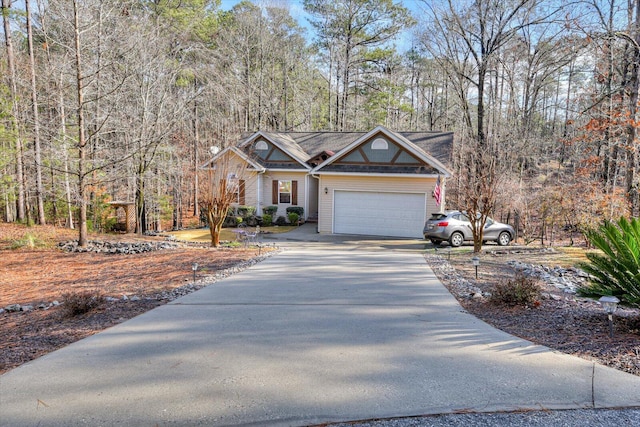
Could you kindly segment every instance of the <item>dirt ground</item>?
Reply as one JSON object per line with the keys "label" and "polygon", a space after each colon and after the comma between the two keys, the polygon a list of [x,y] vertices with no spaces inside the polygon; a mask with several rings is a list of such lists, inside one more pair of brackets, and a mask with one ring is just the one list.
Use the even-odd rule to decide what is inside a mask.
{"label": "dirt ground", "polygon": [[[87,253],[65,253],[55,248],[55,242],[76,238],[76,233],[52,228],[39,228],[36,233],[22,227],[0,223],[0,309],[10,304],[35,305],[61,300],[64,293],[85,290],[97,291],[118,300],[103,303],[88,313],[73,317],[66,315],[61,306],[22,312],[5,312],[0,314],[0,374],[21,364],[126,320],[168,301],[164,295],[193,281],[191,266],[195,262],[199,264],[198,274],[200,278],[240,264],[259,255],[257,249],[231,248],[184,247],[134,255],[118,255]],[[455,269],[455,277],[463,278],[485,292],[503,277],[511,277],[516,273],[506,262],[516,260],[537,265],[556,266],[571,266],[581,251],[551,253],[533,250],[511,253],[483,252],[477,280],[470,259],[472,255],[469,248],[460,248],[450,252],[441,251],[438,256],[425,258],[431,267],[467,311],[488,323],[509,333],[563,352],[598,362],[640,376],[640,309],[622,307],[616,314],[614,338],[609,338],[607,319],[598,303],[580,298],[568,299],[556,288],[542,284],[544,292],[556,295],[556,299],[543,299],[534,307],[506,307],[493,305],[485,299],[471,298],[456,286],[450,267]],[[109,240],[136,240],[130,236],[108,236]],[[24,233],[37,234],[37,239],[24,239]]]}
{"label": "dirt ground", "polygon": [[[25,312],[5,312],[0,314],[0,373],[135,316],[168,301],[167,293],[193,281],[192,263],[198,263],[197,279],[224,270],[258,256],[258,248],[229,248],[184,247],[132,255],[122,255],[98,253],[66,253],[54,247],[56,242],[76,238],[75,234],[50,228],[39,228],[31,233],[39,236],[33,246],[11,249],[26,231],[24,227],[0,223],[0,308],[13,304],[32,305],[35,309]],[[49,305],[55,301],[62,302],[65,292],[97,291],[103,296],[117,299],[117,301],[104,302],[91,312],[73,317],[67,316],[60,305],[45,309],[37,309],[39,304]],[[115,235],[107,238],[122,241],[141,240],[134,237]],[[144,240],[164,240],[161,238],[145,238]]]}
{"label": "dirt ground", "polygon": [[610,339],[608,319],[601,306],[591,299],[569,296],[555,286],[539,282],[541,292],[554,297],[538,299],[536,304],[526,307],[522,306],[508,307],[493,304],[486,298],[474,298],[455,284],[456,280],[450,276],[448,266],[454,267],[457,277],[463,278],[483,292],[491,292],[492,286],[504,278],[513,278],[517,272],[506,262],[514,260],[533,265],[553,267],[558,266],[566,268],[574,265],[577,260],[586,260],[583,249],[577,248],[549,252],[530,247],[513,251],[496,248],[485,249],[480,255],[480,263],[477,280],[469,248],[449,252],[441,250],[437,257],[426,256],[427,261],[439,278],[467,311],[495,327],[511,334],[565,353],[591,360],[636,375],[640,375],[640,309],[620,306],[614,315],[614,336]]}

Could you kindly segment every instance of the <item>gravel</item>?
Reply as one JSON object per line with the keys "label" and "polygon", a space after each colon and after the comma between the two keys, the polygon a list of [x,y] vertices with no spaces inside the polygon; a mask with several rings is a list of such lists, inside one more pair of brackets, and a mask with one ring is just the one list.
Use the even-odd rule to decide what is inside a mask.
{"label": "gravel", "polygon": [[344,423],[328,424],[333,427],[422,427],[434,426],[443,427],[496,426],[508,426],[512,427],[527,426],[561,427],[608,426],[640,426],[640,409],[591,409],[548,411],[534,411],[510,413],[472,413],[439,415],[419,417],[401,418]]}

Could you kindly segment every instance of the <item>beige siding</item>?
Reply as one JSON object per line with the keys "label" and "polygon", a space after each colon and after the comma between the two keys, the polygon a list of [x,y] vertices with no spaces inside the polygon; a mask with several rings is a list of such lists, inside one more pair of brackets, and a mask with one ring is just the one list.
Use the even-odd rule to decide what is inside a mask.
{"label": "beige siding", "polygon": [[261,196],[261,202],[258,208],[258,214],[262,215],[262,208],[272,205],[272,181],[277,180],[288,180],[292,181],[296,180],[298,183],[297,205],[289,204],[278,204],[278,210],[274,218],[274,222],[278,215],[286,217],[286,208],[290,206],[299,206],[303,207],[305,211],[304,213],[305,217],[308,215],[308,207],[306,206],[307,196],[307,185],[308,181],[306,172],[269,172],[266,174],[262,175]]}
{"label": "beige siding", "polygon": [[426,193],[426,212],[428,217],[432,213],[441,211],[443,206],[436,206],[435,200],[432,195],[436,182],[437,178],[391,177],[344,176],[321,175],[320,179],[319,188],[318,231],[321,233],[333,233],[333,216],[334,212],[333,199],[333,194],[334,190],[349,191],[395,192],[401,193]]}
{"label": "beige siding", "polygon": [[[244,205],[249,206],[257,206],[257,188],[258,176],[257,172],[247,169],[247,163],[237,155],[233,154],[227,166],[229,172],[237,173],[236,174],[238,178],[245,181],[245,201]],[[238,206],[238,204],[233,204],[233,206]]]}

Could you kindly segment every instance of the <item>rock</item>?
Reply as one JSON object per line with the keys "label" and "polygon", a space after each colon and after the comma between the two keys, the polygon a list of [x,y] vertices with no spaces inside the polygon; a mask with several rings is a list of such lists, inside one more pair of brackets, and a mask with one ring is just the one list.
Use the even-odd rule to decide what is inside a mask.
{"label": "rock", "polygon": [[110,296],[106,296],[108,297],[105,297],[105,301],[110,302],[114,302],[118,301],[118,299]]}
{"label": "rock", "polygon": [[159,250],[170,249],[178,247],[178,243],[160,242],[113,242],[89,241],[87,247],[79,247],[77,241],[69,241],[67,242],[61,242],[58,246],[63,250],[70,252],[91,252],[113,254],[124,254],[128,255]]}
{"label": "rock", "polygon": [[16,312],[21,311],[21,307],[22,308],[20,304],[13,304],[6,306],[4,309],[8,312]]}
{"label": "rock", "polygon": [[3,314],[6,310],[2,308],[0,308],[0,314]]}
{"label": "rock", "polygon": [[123,301],[128,301],[129,299],[127,295],[123,295],[122,298]]}
{"label": "rock", "polygon": [[21,306],[21,311],[26,312],[31,311],[35,308],[31,305]]}
{"label": "rock", "polygon": [[54,300],[51,304],[54,306],[59,306],[60,304],[60,302],[56,300]]}
{"label": "rock", "polygon": [[138,296],[134,296],[130,298],[130,300],[136,302],[134,301],[139,301],[140,299],[140,297]]}
{"label": "rock", "polygon": [[473,300],[474,299],[482,299],[483,297],[483,296],[481,292],[477,292],[472,295]]}

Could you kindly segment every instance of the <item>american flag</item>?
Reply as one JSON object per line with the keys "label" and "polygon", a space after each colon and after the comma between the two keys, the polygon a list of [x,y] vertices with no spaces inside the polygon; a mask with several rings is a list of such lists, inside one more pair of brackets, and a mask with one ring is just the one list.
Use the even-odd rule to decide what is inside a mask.
{"label": "american flag", "polygon": [[441,186],[441,178],[439,174],[437,180],[436,185],[433,191],[433,196],[435,200],[437,206],[440,206],[441,202],[441,197],[442,193]]}

